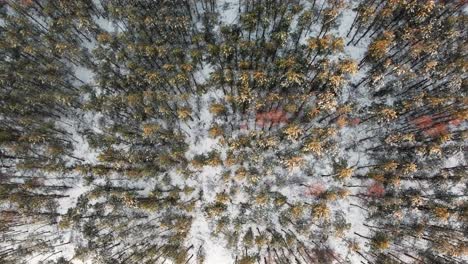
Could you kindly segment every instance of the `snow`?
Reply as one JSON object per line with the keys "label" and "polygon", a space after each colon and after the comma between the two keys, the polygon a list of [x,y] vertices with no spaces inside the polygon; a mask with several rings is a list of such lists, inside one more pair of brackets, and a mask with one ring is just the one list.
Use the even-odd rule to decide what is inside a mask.
{"label": "snow", "polygon": [[[341,128],[335,137],[337,144],[332,148],[326,150],[326,155],[319,157],[309,155],[305,156],[306,169],[298,168],[288,171],[278,169],[265,176],[268,180],[261,182],[261,188],[267,188],[271,191],[277,191],[287,197],[289,202],[304,202],[304,187],[298,183],[307,185],[319,183],[329,187],[339,187],[344,185],[332,177],[323,177],[334,173],[334,164],[340,159],[344,159],[350,167],[358,167],[372,164],[373,158],[363,150],[372,146],[368,140],[360,144],[359,140],[373,135],[374,126],[360,125]],[[188,241],[197,248],[202,246],[206,254],[206,264],[221,264],[235,262],[231,251],[225,247],[225,239],[212,235],[212,226],[199,205],[214,202],[216,194],[222,192],[229,187],[221,178],[224,167],[205,166],[196,172],[198,178],[185,180],[174,170],[169,171],[174,185],[186,184],[200,189],[205,194],[193,214],[193,221]],[[210,138],[206,133],[214,119],[208,108],[211,101],[224,99],[222,90],[204,92],[198,99],[200,120],[179,123],[181,128],[189,134],[185,142],[190,146],[185,155],[188,160],[197,155],[206,154],[214,150],[219,151],[224,160],[228,148],[217,139]],[[91,148],[81,132],[87,128],[97,132],[102,132],[99,128],[99,114],[88,112],[81,112],[84,121],[79,122],[72,118],[62,120],[60,126],[73,136],[74,146],[73,156],[79,159],[79,164],[98,165],[98,152]],[[351,196],[330,204],[333,213],[343,212],[351,226],[344,237],[363,241],[355,233],[367,236],[372,232],[362,224],[366,222],[367,212],[352,204],[359,204],[358,198]],[[356,89],[347,84],[339,100],[343,102],[356,102],[359,110],[371,105],[370,91],[363,87]],[[75,187],[64,193],[70,197],[60,200],[58,212],[63,214],[75,205],[79,196],[89,191],[91,187],[85,185],[82,179],[71,183]],[[218,2],[221,12],[220,25],[232,25],[239,22],[238,0],[226,0]],[[345,37],[357,13],[352,10],[354,2],[342,11],[340,26],[332,32],[344,38],[346,44],[351,37]],[[347,45],[340,57],[351,58],[359,63],[364,57],[370,41],[367,36],[361,40],[358,45]],[[344,240],[339,238],[330,238],[327,242],[331,248],[343,256],[347,255],[351,263],[359,263],[364,260],[357,253],[350,253]],[[74,67],[75,76],[89,86],[94,86],[94,74],[92,70],[82,67]],[[467,164],[464,155],[461,150],[442,162],[444,167],[449,168]],[[124,27],[103,18],[95,18],[96,22],[102,30],[109,32],[117,32]],[[210,75],[215,69],[210,65],[205,64],[200,71],[195,73],[195,79],[200,84],[206,83]],[[148,194],[155,182],[134,181],[133,185],[146,188],[140,194]],[[285,175],[287,185],[270,187],[269,183],[274,182],[277,175]],[[350,79],[349,84],[359,82],[366,74],[366,69],[362,69]],[[62,255],[71,258],[75,245],[73,240],[71,244],[64,247]],[[364,186],[367,182],[352,177],[345,183],[349,185]],[[250,198],[243,193],[234,198],[240,203]],[[238,207],[231,205],[228,212],[233,215],[239,215]],[[304,36],[301,43],[308,37],[318,34],[316,27],[308,36]],[[362,189],[352,188],[352,195],[362,192]],[[265,157],[274,156],[275,153],[265,152]],[[361,168],[358,172],[364,174],[369,169]],[[92,49],[96,43],[88,43],[88,49]],[[271,219],[274,225],[280,225],[276,219]],[[192,99],[191,103],[194,109],[197,102]],[[295,147],[293,143],[280,148]],[[74,259],[71,263],[83,263]],[[249,127],[253,127],[254,120],[250,120],[251,124]],[[73,234],[70,234],[69,239],[73,239]],[[32,263],[39,261],[33,258]],[[462,192],[462,185],[458,190]],[[86,263],[92,263],[91,259]]]}
{"label": "snow", "polygon": [[82,67],[76,67],[74,71],[75,72],[75,76],[82,81],[87,84],[91,83],[95,75],[92,70]]}
{"label": "snow", "polygon": [[223,248],[224,241],[217,239],[213,238],[209,225],[206,219],[200,214],[195,219],[192,224],[191,234],[188,236],[192,237],[191,241],[198,241],[197,245],[201,245],[206,253],[205,263],[208,264],[233,263],[235,261],[232,257],[230,252],[224,247]]}
{"label": "snow", "polygon": [[[310,165],[310,173],[313,177],[304,176],[302,169],[296,168],[289,172],[281,171],[275,172],[281,175],[285,175],[290,183],[283,186],[268,186],[270,191],[277,191],[286,196],[290,202],[302,202],[304,198],[303,192],[304,188],[298,185],[294,185],[294,181],[310,184],[321,181],[330,187],[336,184],[331,177],[321,177],[333,173],[333,167],[334,159],[320,157],[316,158],[310,156],[306,158]],[[213,237],[209,231],[210,227],[202,212],[197,212],[192,229],[192,235],[203,244],[207,254],[206,259],[207,263],[232,263],[232,255],[223,245],[224,241]],[[186,156],[188,158],[214,150],[224,153],[226,152],[218,141],[207,136],[200,136],[201,130],[206,129],[213,119],[207,108],[210,98],[223,98],[222,94],[209,94],[202,96],[202,109],[200,110],[202,123],[200,131],[191,130],[197,136],[192,136],[188,141],[190,146]],[[355,144],[358,140],[367,136],[362,125],[358,127],[344,128],[339,132],[340,141],[337,150],[330,150],[334,155],[346,159],[351,166],[369,165],[371,158],[362,154],[362,150],[370,146],[366,144],[360,144],[358,149],[345,150],[345,147]],[[360,239],[353,233],[357,232],[362,235],[369,235],[369,229],[363,225],[367,216],[367,212],[350,204],[360,204],[355,198],[350,197],[346,199],[336,202],[332,206],[332,211],[343,211],[352,227],[346,233],[345,237]],[[227,187],[219,179],[221,168],[206,166],[198,173],[200,181],[190,183],[194,186],[201,186],[205,195],[201,203],[213,202],[215,194],[224,191]],[[363,39],[358,46],[347,46],[344,53],[346,57],[350,57],[358,61],[363,58],[369,42],[367,39]],[[339,239],[329,239],[328,244],[338,252],[344,255],[348,251],[347,244]],[[222,23],[232,24],[236,17],[236,6],[232,2],[228,13],[222,15]],[[354,11],[345,10],[344,20],[339,30],[341,35],[345,35],[344,31],[349,29],[350,24],[346,24],[354,18]],[[363,259],[358,254],[346,254],[352,263],[358,263]],[[234,202],[246,202],[249,198],[243,194],[239,194]],[[355,98],[355,92],[350,91],[348,97],[343,98],[344,101]],[[233,216],[238,214],[234,206],[230,206],[230,215]],[[363,106],[371,103],[368,98],[363,98]],[[360,180],[352,180],[349,184],[361,184]],[[365,75],[364,71],[360,72],[355,79]],[[273,218],[274,225],[280,225]],[[193,129],[197,124],[189,124]],[[253,120],[249,128],[253,127]],[[201,75],[207,76],[209,72]],[[213,70],[208,67],[208,71]]]}
{"label": "snow", "polygon": [[460,150],[460,151],[451,156],[444,161],[444,163],[443,167],[446,168],[451,168],[459,166],[465,166],[466,164],[466,159],[464,154],[462,150]]}
{"label": "snow", "polygon": [[236,24],[238,23],[239,15],[238,11],[239,5],[239,1],[237,0],[221,0],[223,1],[219,1],[219,3],[218,7],[222,10],[220,18],[221,22],[222,23],[228,25]]}

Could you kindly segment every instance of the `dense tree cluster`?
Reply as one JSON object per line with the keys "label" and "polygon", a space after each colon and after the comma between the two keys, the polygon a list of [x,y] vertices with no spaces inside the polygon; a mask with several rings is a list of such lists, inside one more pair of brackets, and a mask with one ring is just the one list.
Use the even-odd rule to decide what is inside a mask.
{"label": "dense tree cluster", "polygon": [[[97,263],[206,263],[210,253],[209,239],[229,250],[232,258],[224,263],[462,263],[468,259],[467,225],[468,213],[466,159],[467,121],[466,1],[368,0],[257,0],[253,1],[175,0],[78,0],[0,0],[0,263],[75,263],[79,261]],[[200,233],[206,224],[209,231]]]}

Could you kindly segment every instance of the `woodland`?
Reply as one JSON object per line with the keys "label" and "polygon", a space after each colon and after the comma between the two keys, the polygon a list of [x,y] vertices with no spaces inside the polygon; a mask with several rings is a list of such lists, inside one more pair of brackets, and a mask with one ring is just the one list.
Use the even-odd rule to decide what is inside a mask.
{"label": "woodland", "polygon": [[467,137],[468,102],[467,93],[467,1],[461,0],[0,0],[0,264],[117,264],[355,264],[460,264],[468,262]]}

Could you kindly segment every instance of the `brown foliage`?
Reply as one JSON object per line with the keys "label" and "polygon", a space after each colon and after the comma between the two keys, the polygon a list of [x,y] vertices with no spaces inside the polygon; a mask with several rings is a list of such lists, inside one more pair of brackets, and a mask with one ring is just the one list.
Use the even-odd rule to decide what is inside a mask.
{"label": "brown foliage", "polygon": [[321,183],[315,183],[309,186],[308,187],[306,191],[306,195],[311,196],[318,197],[322,195],[325,191],[325,186]]}
{"label": "brown foliage", "polygon": [[286,123],[288,119],[287,114],[287,113],[281,110],[273,110],[271,111],[262,113],[262,112],[256,114],[256,122],[257,126],[262,127],[267,123],[269,122],[273,124],[275,124]]}
{"label": "brown foliage", "polygon": [[379,182],[375,182],[371,185],[370,185],[367,191],[368,196],[374,197],[376,198],[380,198],[384,196],[385,192],[384,186],[380,183]]}

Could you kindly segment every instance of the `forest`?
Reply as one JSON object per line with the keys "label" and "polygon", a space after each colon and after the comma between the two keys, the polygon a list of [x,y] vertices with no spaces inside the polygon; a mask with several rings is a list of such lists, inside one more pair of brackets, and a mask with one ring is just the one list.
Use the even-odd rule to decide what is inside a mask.
{"label": "forest", "polygon": [[468,175],[466,154],[468,145],[468,59],[468,2],[464,0],[0,0],[0,264],[415,264],[459,264],[468,263]]}

